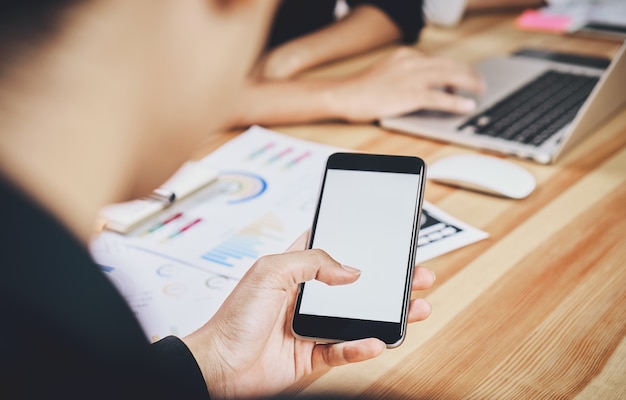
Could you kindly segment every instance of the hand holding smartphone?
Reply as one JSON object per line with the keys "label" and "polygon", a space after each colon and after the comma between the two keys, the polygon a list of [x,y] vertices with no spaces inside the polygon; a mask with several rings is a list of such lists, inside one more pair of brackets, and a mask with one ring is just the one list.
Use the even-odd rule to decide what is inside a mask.
{"label": "hand holding smartphone", "polygon": [[354,284],[331,287],[315,280],[300,284],[292,326],[293,333],[300,338],[326,342],[337,342],[372,337],[378,338],[392,348],[401,344],[405,336],[411,291],[411,286],[425,181],[425,163],[417,157],[348,153],[334,153],[327,161],[308,247],[322,249],[340,263],[360,269],[362,274]]}

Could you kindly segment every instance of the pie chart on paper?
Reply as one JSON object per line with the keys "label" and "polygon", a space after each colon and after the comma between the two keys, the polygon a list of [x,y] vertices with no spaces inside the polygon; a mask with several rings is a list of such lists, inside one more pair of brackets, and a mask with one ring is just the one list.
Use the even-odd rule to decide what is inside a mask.
{"label": "pie chart on paper", "polygon": [[230,204],[236,204],[249,201],[262,195],[266,190],[268,185],[265,179],[258,175],[252,173],[240,171],[226,171],[228,172],[221,173],[218,178],[228,198],[227,203]]}

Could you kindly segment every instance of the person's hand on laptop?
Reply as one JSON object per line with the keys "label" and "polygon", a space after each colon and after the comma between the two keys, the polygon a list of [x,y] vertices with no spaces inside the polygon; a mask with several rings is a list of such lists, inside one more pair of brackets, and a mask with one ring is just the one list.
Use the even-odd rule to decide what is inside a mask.
{"label": "person's hand on laptop", "polygon": [[472,112],[476,108],[475,100],[453,94],[456,89],[471,93],[481,93],[484,89],[483,79],[467,65],[453,60],[428,56],[411,47],[400,47],[362,71],[347,76],[326,78],[322,77],[309,78],[295,77],[280,80],[263,78],[257,69],[241,92],[237,106],[224,129],[255,124],[268,125],[303,123],[327,120],[339,120],[362,123],[372,122],[384,117],[395,116],[423,109],[460,113]]}
{"label": "person's hand on laptop", "polygon": [[454,94],[457,89],[478,94],[484,91],[484,83],[481,77],[465,64],[449,59],[428,56],[410,47],[402,47],[365,70],[338,83],[332,97],[333,106],[344,119],[351,122],[365,122],[374,121],[384,117],[401,115],[410,112],[424,109],[456,113],[468,113],[474,111],[476,107],[475,100]]}
{"label": "person's hand on laptop", "polygon": [[[334,344],[325,344],[296,339],[291,330],[292,315],[299,282],[316,279],[332,285],[349,284],[359,279],[359,271],[349,267],[344,267],[321,250],[305,250],[307,234],[303,234],[284,254],[267,256],[258,260],[243,278],[212,319],[199,330],[183,339],[198,361],[210,392],[211,398],[243,398],[273,395],[288,388],[301,379],[313,374],[320,374],[332,367],[374,358],[384,351],[385,345],[382,341],[372,338]],[[417,298],[411,301],[409,312],[409,322],[421,321],[427,318],[431,310],[430,304],[423,299]],[[435,278],[431,271],[423,267],[415,267],[412,290],[425,290],[432,286]]]}

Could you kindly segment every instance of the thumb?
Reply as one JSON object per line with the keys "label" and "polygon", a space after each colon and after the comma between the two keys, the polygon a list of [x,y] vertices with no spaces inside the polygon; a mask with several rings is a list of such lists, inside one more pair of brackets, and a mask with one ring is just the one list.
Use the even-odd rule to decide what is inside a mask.
{"label": "thumb", "polygon": [[382,341],[374,338],[363,339],[332,344],[316,344],[313,352],[312,359],[314,369],[319,369],[344,365],[346,364],[364,361],[377,357],[385,350],[386,346]]}

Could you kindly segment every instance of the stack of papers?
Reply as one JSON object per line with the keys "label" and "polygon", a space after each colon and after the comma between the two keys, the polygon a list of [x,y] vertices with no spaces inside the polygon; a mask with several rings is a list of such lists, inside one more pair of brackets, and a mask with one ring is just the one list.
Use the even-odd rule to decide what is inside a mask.
{"label": "stack of papers", "polygon": [[[198,162],[200,167],[219,172],[214,182],[135,227],[126,234],[104,231],[92,244],[90,252],[103,271],[117,286],[135,312],[149,339],[154,341],[171,334],[183,336],[198,328],[211,317],[255,260],[264,255],[282,252],[311,225],[324,166],[329,155],[342,149],[301,140],[259,127],[253,127]],[[445,213],[430,203],[424,203],[416,262],[423,262],[458,248],[486,238],[487,234]]]}

